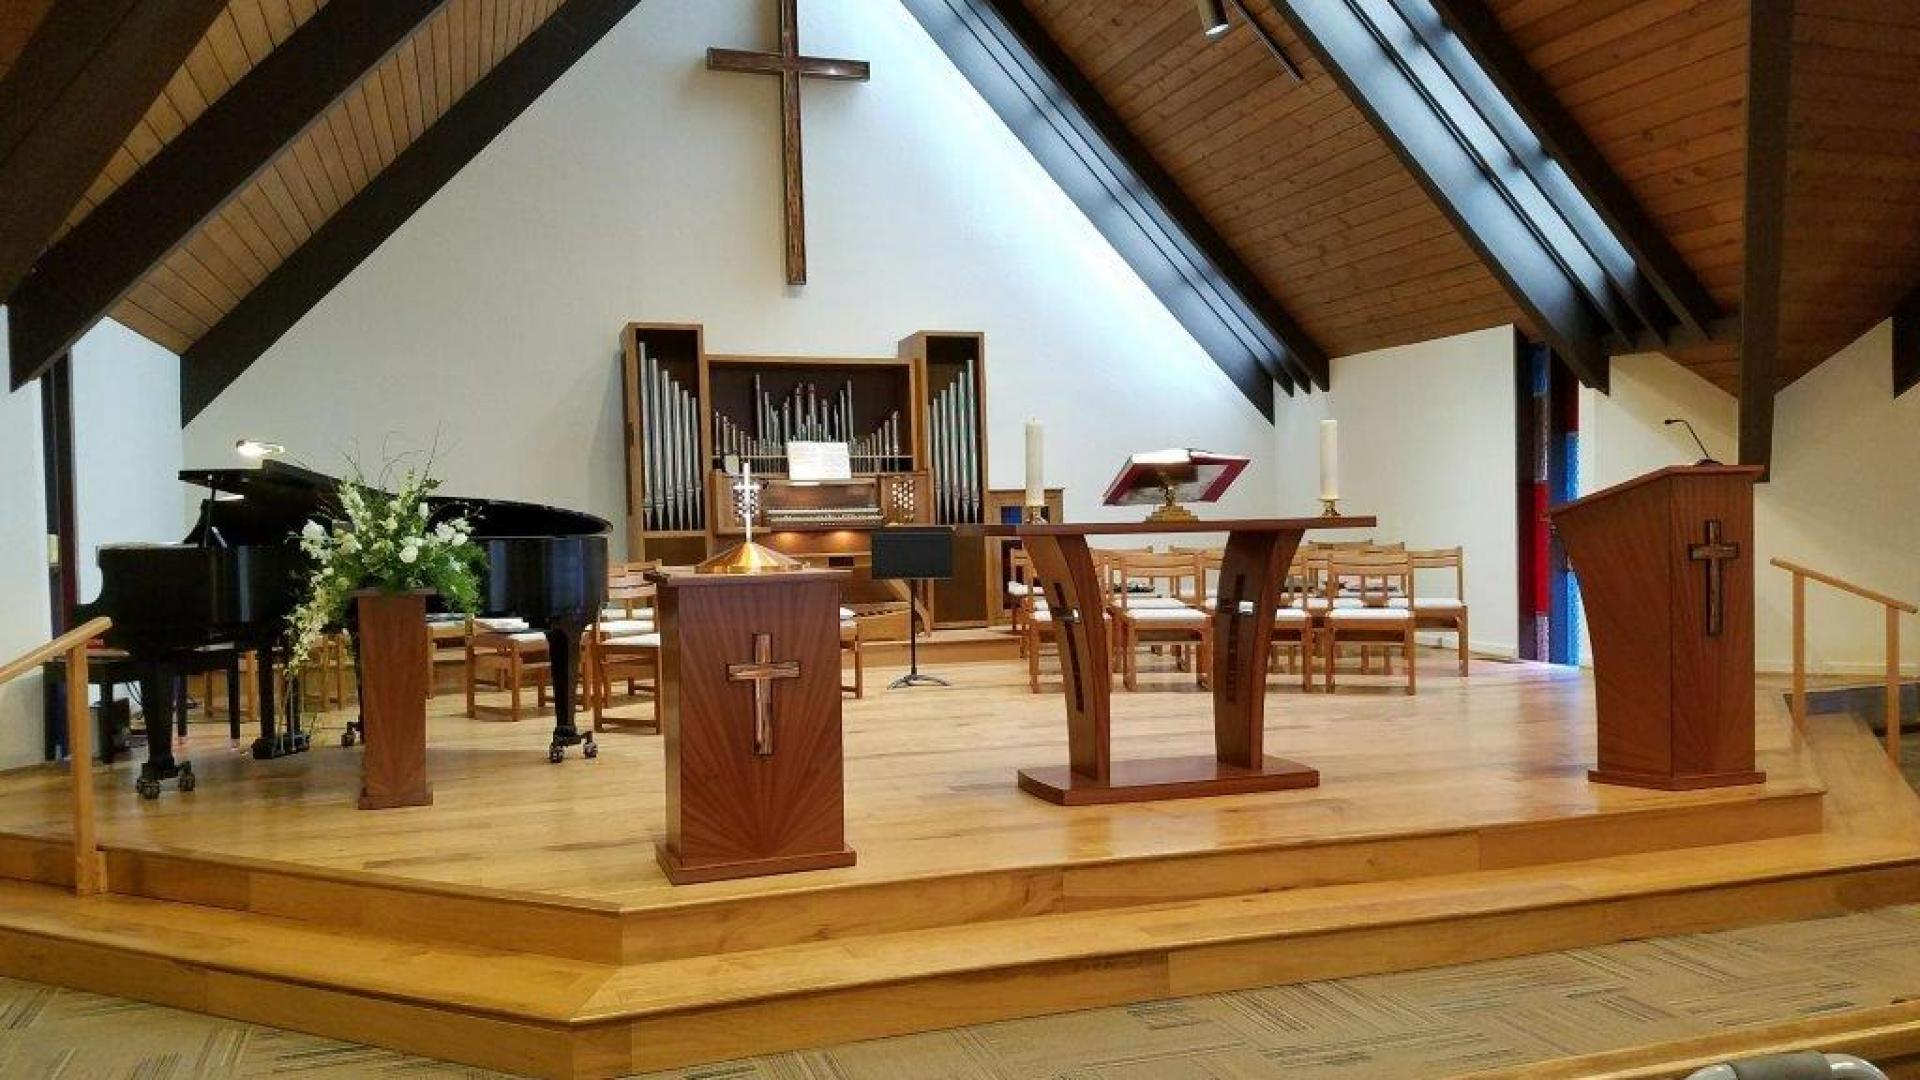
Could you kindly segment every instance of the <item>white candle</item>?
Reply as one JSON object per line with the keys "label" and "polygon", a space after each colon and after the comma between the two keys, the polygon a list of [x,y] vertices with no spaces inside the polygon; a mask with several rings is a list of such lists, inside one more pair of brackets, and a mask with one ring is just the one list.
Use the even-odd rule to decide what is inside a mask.
{"label": "white candle", "polygon": [[1324,500],[1335,500],[1339,499],[1337,436],[1337,419],[1327,418],[1320,421],[1320,498]]}
{"label": "white candle", "polygon": [[1032,507],[1045,506],[1043,463],[1043,427],[1038,421],[1029,419],[1025,427],[1025,505]]}
{"label": "white candle", "polygon": [[753,520],[755,509],[755,503],[750,460],[742,464],[742,474],[740,483],[742,494],[741,506],[744,523],[745,542],[751,543],[753,534]]}

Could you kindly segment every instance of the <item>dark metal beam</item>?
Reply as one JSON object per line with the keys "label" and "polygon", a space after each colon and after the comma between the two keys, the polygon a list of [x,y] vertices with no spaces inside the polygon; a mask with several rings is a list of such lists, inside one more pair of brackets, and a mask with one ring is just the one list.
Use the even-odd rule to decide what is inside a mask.
{"label": "dark metal beam", "polygon": [[1920,287],[1916,287],[1902,298],[1896,307],[1892,317],[1892,382],[1893,396],[1897,398],[1920,383]]}
{"label": "dark metal beam", "polygon": [[1327,386],[1327,358],[1124,125],[1095,88],[1017,0],[906,0],[907,8],[1038,161],[1251,402],[1271,417],[1273,381],[1285,386]]}
{"label": "dark metal beam", "polygon": [[1587,385],[1603,390],[1608,386],[1608,357],[1603,340],[1609,328],[1590,304],[1583,289],[1457,134],[1452,125],[1376,36],[1374,27],[1349,0],[1274,0],[1275,6],[1418,180],[1465,240],[1477,252],[1558,353]]}
{"label": "dark metal beam", "polygon": [[[0,85],[0,299],[10,295],[114,153],[225,6],[224,0],[67,0],[52,7]],[[16,388],[37,373],[15,356],[13,382]]]}
{"label": "dark metal beam", "polygon": [[182,356],[181,407],[183,424],[196,416],[276,341],[408,219],[640,2],[636,0],[568,0],[304,243]]}
{"label": "dark metal beam", "polygon": [[1750,18],[1745,168],[1744,255],[1740,350],[1739,463],[1769,468],[1779,359],[1785,204],[1788,174],[1787,149],[1793,38],[1793,0],[1755,0],[1750,7]]}
{"label": "dark metal beam", "polygon": [[68,349],[180,243],[217,211],[345,93],[398,47],[440,6],[441,0],[333,0],[310,18],[40,258],[10,303],[10,339],[16,384]]}
{"label": "dark metal beam", "polygon": [[1632,255],[1645,276],[1688,332],[1705,335],[1719,314],[1717,304],[1590,139],[1506,33],[1482,0],[1430,0],[1433,6],[1572,181]]}

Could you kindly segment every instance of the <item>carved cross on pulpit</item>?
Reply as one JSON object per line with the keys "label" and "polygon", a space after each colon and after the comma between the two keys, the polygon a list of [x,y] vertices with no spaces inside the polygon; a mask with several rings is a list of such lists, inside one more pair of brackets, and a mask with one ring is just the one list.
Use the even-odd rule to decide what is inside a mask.
{"label": "carved cross on pulpit", "polygon": [[727,668],[729,680],[753,683],[754,725],[754,754],[766,757],[773,755],[772,684],[774,680],[798,678],[802,670],[797,660],[774,661],[772,657],[771,636],[760,632],[753,637],[753,659],[750,663],[732,664]]}
{"label": "carved cross on pulpit", "polygon": [[1724,625],[1724,564],[1740,555],[1740,545],[1723,540],[1722,524],[1718,519],[1705,522],[1705,542],[1689,546],[1688,553],[1690,560],[1705,563],[1707,576],[1707,636],[1721,636]]}
{"label": "carved cross on pulpit", "polygon": [[801,285],[806,283],[806,257],[801,114],[801,78],[818,78],[842,81],[868,81],[871,65],[863,61],[802,56],[798,47],[797,0],[778,0],[779,52],[759,52],[709,47],[706,66],[711,70],[779,75],[782,136],[786,274],[789,285]]}

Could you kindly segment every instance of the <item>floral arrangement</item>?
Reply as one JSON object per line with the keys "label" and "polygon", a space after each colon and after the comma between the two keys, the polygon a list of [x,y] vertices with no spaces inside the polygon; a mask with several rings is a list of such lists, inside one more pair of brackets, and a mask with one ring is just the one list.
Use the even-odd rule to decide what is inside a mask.
{"label": "floral arrangement", "polygon": [[427,497],[440,483],[425,470],[407,469],[394,492],[367,482],[356,465],[338,491],[338,513],[328,521],[308,520],[300,534],[300,547],[311,561],[304,598],[288,617],[289,669],[304,665],[329,628],[343,619],[355,591],[368,588],[397,593],[426,588],[436,591],[449,611],[472,612],[478,603],[485,558],[482,548],[470,541],[472,525],[463,515],[432,523]]}

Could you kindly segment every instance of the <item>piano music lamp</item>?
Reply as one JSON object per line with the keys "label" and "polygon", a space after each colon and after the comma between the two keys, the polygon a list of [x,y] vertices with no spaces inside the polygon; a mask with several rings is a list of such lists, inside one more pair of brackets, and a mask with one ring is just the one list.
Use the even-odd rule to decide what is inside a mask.
{"label": "piano music lamp", "polygon": [[234,445],[235,452],[243,458],[256,461],[285,454],[286,448],[282,444],[249,438],[237,439]]}

